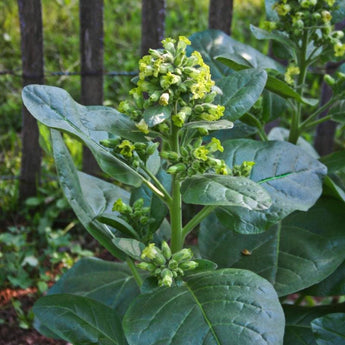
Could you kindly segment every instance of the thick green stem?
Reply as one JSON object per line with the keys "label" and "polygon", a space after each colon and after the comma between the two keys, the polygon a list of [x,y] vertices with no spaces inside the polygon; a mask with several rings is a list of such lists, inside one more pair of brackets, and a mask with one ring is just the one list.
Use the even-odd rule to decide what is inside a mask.
{"label": "thick green stem", "polygon": [[[172,200],[169,209],[170,213],[171,231],[171,249],[173,253],[178,251],[182,249],[183,245],[182,228],[182,212],[181,205],[182,207],[181,189],[181,184],[180,180],[177,175],[173,175],[172,186]],[[180,149],[179,140],[179,128],[172,123],[171,138],[171,150],[179,154]]]}
{"label": "thick green stem", "polygon": [[136,282],[140,289],[141,285],[142,287],[143,281],[139,273],[138,272],[136,267],[134,263],[130,257],[128,257],[127,256],[126,261],[131,271]]}
{"label": "thick green stem", "polygon": [[[302,45],[298,55],[298,65],[300,72],[298,80],[297,91],[301,97],[303,97],[304,87],[308,65],[306,58],[308,42],[308,32],[305,32],[302,42]],[[296,111],[292,114],[292,118],[290,131],[289,138],[289,142],[296,144],[300,134],[300,125],[302,109],[302,104],[299,102],[297,105]]]}
{"label": "thick green stem", "polygon": [[217,207],[215,206],[205,206],[201,211],[196,214],[183,228],[182,231],[183,240],[186,236],[205,218]]}

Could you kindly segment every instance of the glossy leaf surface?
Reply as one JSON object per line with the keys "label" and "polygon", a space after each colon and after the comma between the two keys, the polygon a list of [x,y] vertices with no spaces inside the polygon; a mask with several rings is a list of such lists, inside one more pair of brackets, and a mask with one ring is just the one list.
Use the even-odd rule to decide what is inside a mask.
{"label": "glossy leaf surface", "polygon": [[121,319],[122,317],[133,300],[139,293],[139,289],[127,265],[122,263],[118,263],[92,258],[84,258],[80,260],[58,280],[48,292],[48,295],[63,294],[72,294],[87,297],[104,304],[115,311]]}
{"label": "glossy leaf surface", "polygon": [[345,342],[345,313],[336,313],[321,317],[312,321],[311,326],[318,345],[343,345]]}
{"label": "glossy leaf surface", "polygon": [[283,305],[284,310],[286,319],[286,326],[284,338],[284,345],[318,345],[313,334],[311,326],[311,322],[316,319],[331,313],[337,313],[345,311],[345,304],[339,304],[337,305],[333,305],[310,307],[306,307],[290,305]]}
{"label": "glossy leaf surface", "polygon": [[245,139],[237,139],[223,142],[224,151],[220,156],[226,162],[229,167],[236,165],[240,165],[244,161],[252,161],[256,162],[252,170],[250,178],[254,181],[259,183],[270,195],[272,200],[272,205],[269,209],[262,211],[253,211],[249,212],[245,209],[233,207],[229,208],[222,208],[221,213],[221,221],[225,224],[237,231],[244,233],[260,233],[292,212],[296,210],[307,210],[314,204],[321,194],[322,190],[322,177],[326,172],[326,168],[317,160],[308,155],[305,151],[289,143],[281,141],[258,142],[253,140]]}
{"label": "glossy leaf surface", "polygon": [[268,208],[271,204],[271,200],[267,192],[257,184],[247,178],[230,176],[226,175],[205,174],[203,175],[196,175],[190,178],[187,178],[182,184],[181,189],[183,201],[186,203],[204,205],[230,205],[244,207],[250,210],[258,210]]}
{"label": "glossy leaf surface", "polygon": [[124,319],[123,324],[127,340],[130,345],[154,345],[158,344],[171,345],[191,344],[220,345],[281,345],[284,331],[284,316],[279,301],[273,288],[269,283],[252,272],[240,270],[227,269],[216,271],[210,271],[192,275],[186,278],[186,284],[181,287],[161,288],[139,296],[130,307]]}
{"label": "glossy leaf surface", "polygon": [[69,342],[76,344],[92,345],[96,344],[101,345],[126,345],[120,321],[114,310],[94,300],[81,296],[62,294],[42,297],[38,300],[33,308],[34,313],[43,325],[47,327],[61,338]]}
{"label": "glossy leaf surface", "polygon": [[[334,199],[323,199],[307,212],[295,212],[278,224],[264,233],[256,235],[244,235],[234,232],[230,227],[220,223],[214,213],[204,220],[201,225],[199,239],[200,254],[205,258],[214,261],[221,267],[234,267],[252,270],[270,281],[274,286],[280,296],[287,295],[306,288],[322,281],[335,271],[345,258],[345,236],[343,224],[345,209],[344,204]],[[249,255],[242,254],[248,251]]]}
{"label": "glossy leaf surface", "polygon": [[[110,108],[100,111],[104,107],[91,107],[91,110],[87,107],[81,105],[74,101],[66,91],[56,87],[40,85],[29,85],[23,89],[23,100],[26,107],[34,117],[48,127],[64,131],[76,136],[87,145],[95,157],[101,169],[106,173],[124,183],[135,186],[139,186],[142,182],[142,178],[137,172],[122,161],[112,155],[108,149],[100,145],[100,141],[109,138],[109,134],[102,129],[109,126],[109,130],[120,128],[115,134],[133,139],[143,139],[143,135],[136,129],[134,129],[135,125],[124,115]],[[130,136],[133,130],[135,134],[133,138]],[[99,116],[99,122],[93,118]],[[96,109],[94,114],[92,109]],[[108,118],[104,113],[109,116],[109,121]]]}
{"label": "glossy leaf surface", "polygon": [[264,70],[256,69],[250,69],[246,70],[243,70],[226,77],[219,79],[216,84],[223,92],[215,97],[215,103],[225,106],[224,117],[229,120],[234,121],[238,119],[253,106],[261,94],[265,86],[267,78],[267,74]]}

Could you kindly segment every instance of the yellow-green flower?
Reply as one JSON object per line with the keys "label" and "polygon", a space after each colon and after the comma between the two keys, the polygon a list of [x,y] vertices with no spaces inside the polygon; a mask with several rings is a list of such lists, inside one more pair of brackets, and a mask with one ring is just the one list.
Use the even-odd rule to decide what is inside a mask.
{"label": "yellow-green flower", "polygon": [[144,119],[141,119],[139,123],[136,123],[136,127],[142,132],[145,134],[148,134],[149,132],[148,126]]}
{"label": "yellow-green flower", "polygon": [[197,148],[193,151],[193,156],[197,159],[204,161],[206,161],[208,158],[207,154],[208,156],[209,151],[205,146],[201,146]]}
{"label": "yellow-green flower", "polygon": [[225,107],[220,105],[214,105],[210,104],[207,108],[207,112],[202,112],[204,113],[200,114],[200,118],[207,121],[215,121],[222,117],[224,114]]}
{"label": "yellow-green flower", "polygon": [[113,205],[113,206],[112,210],[121,213],[125,212],[128,208],[129,207],[125,204],[123,202],[121,198],[119,198]]}
{"label": "yellow-green flower", "polygon": [[169,100],[170,96],[168,92],[166,92],[162,94],[159,99],[159,104],[165,106],[167,106],[169,104]]}
{"label": "yellow-green flower", "polygon": [[325,24],[329,23],[331,21],[332,17],[331,13],[329,11],[325,10],[321,12],[322,19]]}
{"label": "yellow-green flower", "polygon": [[279,4],[274,7],[276,11],[278,14],[278,15],[282,16],[286,16],[290,11],[291,10],[291,6],[288,4]]}
{"label": "yellow-green flower", "polygon": [[334,54],[336,57],[340,57],[345,55],[345,44],[341,43],[342,42],[338,42],[334,45],[333,49],[334,47]]}
{"label": "yellow-green flower", "polygon": [[287,70],[284,76],[285,81],[290,85],[294,83],[294,79],[293,76],[299,75],[300,71],[300,70],[297,66],[291,65],[287,68]]}
{"label": "yellow-green flower", "polygon": [[135,148],[135,146],[128,140],[124,140],[117,146],[120,150],[120,154],[121,154],[126,157],[131,157],[133,156],[133,152]]}
{"label": "yellow-green flower", "polygon": [[141,259],[147,259],[145,258],[152,260],[161,254],[159,250],[155,245],[154,243],[150,243],[147,247],[144,248],[141,255]]}
{"label": "yellow-green flower", "polygon": [[223,152],[224,150],[223,146],[221,144],[220,140],[219,140],[216,138],[212,138],[210,143],[208,144],[207,145],[208,150],[213,153],[214,152],[218,151]]}

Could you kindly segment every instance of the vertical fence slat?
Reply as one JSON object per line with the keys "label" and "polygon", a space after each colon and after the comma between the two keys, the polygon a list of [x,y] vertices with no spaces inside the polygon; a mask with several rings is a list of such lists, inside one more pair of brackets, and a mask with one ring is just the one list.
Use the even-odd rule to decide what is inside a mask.
{"label": "vertical fence slat", "polygon": [[[22,58],[23,80],[23,85],[34,84],[44,84],[44,78],[43,38],[41,0],[18,0],[18,6],[20,21]],[[22,126],[22,154],[20,180],[19,195],[20,200],[22,201],[31,196],[36,195],[37,184],[39,180],[41,161],[41,152],[39,144],[39,133],[36,120],[32,117],[25,107],[23,107],[22,115],[23,119]]]}
{"label": "vertical fence slat", "polygon": [[209,29],[216,29],[221,30],[230,36],[231,33],[231,28],[233,8],[233,0],[210,0],[209,9]]}
{"label": "vertical fence slat", "polygon": [[141,55],[147,54],[150,48],[155,49],[161,47],[161,41],[163,40],[165,32],[165,10],[166,4],[165,0],[142,0],[142,16],[141,29],[142,33],[141,46]]}
{"label": "vertical fence slat", "polygon": [[[103,0],[80,0],[80,43],[81,65],[81,103],[85,105],[101,105],[103,102],[103,58],[104,54],[103,39]],[[99,170],[97,163],[89,150],[85,147],[83,150],[83,171],[90,174],[97,174]]]}

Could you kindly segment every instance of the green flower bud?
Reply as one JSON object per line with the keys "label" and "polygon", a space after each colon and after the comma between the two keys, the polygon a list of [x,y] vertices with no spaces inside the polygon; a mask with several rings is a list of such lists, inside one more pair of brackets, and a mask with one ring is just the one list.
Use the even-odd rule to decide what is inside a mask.
{"label": "green flower bud", "polygon": [[331,13],[329,11],[325,10],[324,9],[321,13],[322,19],[324,23],[329,23],[331,21],[332,17]]}
{"label": "green flower bud", "polygon": [[179,158],[179,156],[176,152],[168,151],[162,151],[160,154],[160,156],[164,159],[165,159],[169,160],[173,162],[177,162]]}
{"label": "green flower bud", "polygon": [[198,131],[201,136],[207,136],[209,133],[207,129],[201,127],[197,129],[199,130]]}
{"label": "green flower bud", "polygon": [[173,273],[168,269],[166,268],[162,270],[161,274],[161,278],[158,285],[163,286],[171,287],[171,286],[173,282]]}
{"label": "green flower bud", "polygon": [[154,272],[156,268],[156,266],[151,263],[143,262],[139,262],[141,263],[137,263],[136,266],[140,269],[151,272]]}
{"label": "green flower bud", "polygon": [[159,99],[159,104],[165,106],[169,104],[169,100],[170,96],[169,93],[166,92],[162,94]]}
{"label": "green flower bud", "polygon": [[133,208],[136,210],[140,210],[144,205],[144,199],[142,198],[140,198],[136,200],[133,204]]}
{"label": "green flower bud", "polygon": [[171,270],[175,270],[178,266],[178,262],[175,260],[171,259],[169,262],[168,266]]}
{"label": "green flower bud", "polygon": [[169,246],[166,241],[163,241],[161,247],[162,252],[165,258],[168,260],[171,258],[171,250]]}
{"label": "green flower bud", "polygon": [[101,140],[100,143],[102,146],[109,148],[114,148],[120,143],[121,139],[122,138],[115,138],[113,139],[109,139]]}
{"label": "green flower bud", "polygon": [[334,54],[336,57],[340,57],[344,55],[345,55],[345,44],[340,43],[342,42],[338,42],[333,46],[334,50]]}
{"label": "green flower bud", "polygon": [[197,262],[193,261],[186,261],[188,262],[184,262],[179,265],[179,269],[180,267],[183,271],[192,270],[193,270],[198,267],[199,264]]}
{"label": "green flower bud", "polygon": [[178,262],[179,263],[183,263],[181,262],[187,261],[191,259],[192,259],[193,255],[192,250],[188,248],[183,248],[183,249],[177,252],[172,255],[172,259]]}
{"label": "green flower bud", "polygon": [[336,82],[334,78],[328,74],[327,73],[324,77],[324,81],[329,85],[332,86],[336,84]]}
{"label": "green flower bud", "polygon": [[174,174],[185,171],[186,169],[186,165],[182,163],[179,163],[171,166],[167,169],[167,173],[172,174]]}

